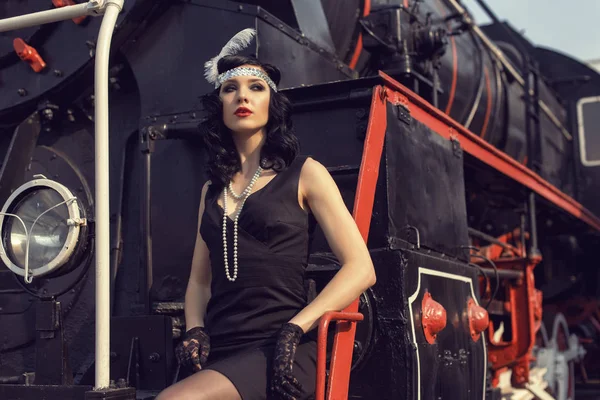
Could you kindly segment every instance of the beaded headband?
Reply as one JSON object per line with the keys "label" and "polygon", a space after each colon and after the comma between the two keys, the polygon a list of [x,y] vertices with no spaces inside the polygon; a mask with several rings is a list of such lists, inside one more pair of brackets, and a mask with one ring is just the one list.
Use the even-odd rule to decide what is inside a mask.
{"label": "beaded headband", "polygon": [[269,76],[261,70],[257,68],[245,67],[236,67],[225,72],[219,75],[214,88],[218,88],[222,83],[231,78],[239,76],[254,76],[263,80],[271,87],[273,91],[277,92],[277,88],[275,84]]}
{"label": "beaded headband", "polygon": [[255,35],[256,31],[250,27],[239,32],[223,47],[218,55],[205,63],[205,77],[208,82],[215,85],[215,89],[228,79],[239,76],[254,76],[263,80],[276,92],[277,88],[275,84],[269,76],[261,70],[257,68],[245,67],[237,67],[218,75],[218,61],[223,57],[236,54],[248,46]]}

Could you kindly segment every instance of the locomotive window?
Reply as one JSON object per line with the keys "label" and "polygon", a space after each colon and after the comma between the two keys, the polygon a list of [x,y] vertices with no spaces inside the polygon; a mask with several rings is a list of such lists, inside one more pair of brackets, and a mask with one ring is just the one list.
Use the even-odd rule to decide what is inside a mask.
{"label": "locomotive window", "polygon": [[600,166],[600,96],[580,99],[577,104],[577,108],[579,132],[579,144],[582,164],[586,166]]}

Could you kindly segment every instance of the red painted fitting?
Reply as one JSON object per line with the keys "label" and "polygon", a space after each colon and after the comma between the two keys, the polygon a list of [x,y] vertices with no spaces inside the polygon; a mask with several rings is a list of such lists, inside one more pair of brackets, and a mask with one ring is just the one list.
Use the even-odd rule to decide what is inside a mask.
{"label": "red painted fitting", "polygon": [[432,299],[430,293],[426,291],[423,297],[421,315],[422,313],[422,325],[426,339],[429,344],[434,344],[438,333],[444,329],[446,325],[446,311],[442,305]]}
{"label": "red painted fitting", "polygon": [[[53,5],[57,8],[65,7],[66,6],[70,6],[78,4],[73,0],[52,0]],[[78,25],[82,23],[87,17],[88,16],[81,16],[72,19],[74,23],[78,24]]]}
{"label": "red painted fitting", "polygon": [[481,333],[488,327],[489,323],[489,315],[487,311],[482,307],[476,304],[472,298],[469,298],[467,306],[468,310],[469,327],[472,339],[475,341],[479,340]]}
{"label": "red painted fitting", "polygon": [[536,322],[542,320],[543,307],[542,306],[543,298],[543,294],[541,290],[536,289],[534,292],[534,297],[531,299],[534,305],[534,318]]}
{"label": "red painted fitting", "polygon": [[38,53],[36,49],[26,44],[24,40],[20,38],[15,38],[13,41],[13,46],[17,54],[21,59],[29,64],[34,71],[38,73],[46,67],[46,63]]}

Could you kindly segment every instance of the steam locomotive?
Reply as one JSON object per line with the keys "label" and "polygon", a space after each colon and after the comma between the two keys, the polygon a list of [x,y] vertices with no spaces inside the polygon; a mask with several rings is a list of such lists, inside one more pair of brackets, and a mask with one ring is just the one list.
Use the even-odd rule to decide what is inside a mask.
{"label": "steam locomotive", "polygon": [[[600,75],[580,62],[555,51],[534,46],[479,0],[494,22],[480,28],[459,0],[245,0],[126,0],[113,35],[109,73],[110,263],[111,295],[110,387],[94,389],[94,262],[96,257],[95,214],[95,133],[94,61],[101,18],[81,17],[11,31],[0,35],[0,206],[0,322],[0,399],[150,398],[185,374],[174,362],[173,349],[184,328],[183,301],[195,237],[197,207],[203,182],[205,154],[197,127],[204,115],[198,97],[212,89],[202,76],[204,65],[234,33],[251,26],[257,30],[257,41],[247,52],[282,69],[281,88],[294,104],[294,124],[304,153],[322,162],[333,175],[369,246],[379,282],[346,311],[320,324],[318,398],[437,399],[574,398],[576,387],[589,388],[599,378],[600,310],[595,251],[600,243],[600,142],[595,131],[600,122]],[[318,293],[340,266],[317,229],[311,250],[306,287]],[[5,0],[0,7],[0,19],[79,4],[73,0]]]}

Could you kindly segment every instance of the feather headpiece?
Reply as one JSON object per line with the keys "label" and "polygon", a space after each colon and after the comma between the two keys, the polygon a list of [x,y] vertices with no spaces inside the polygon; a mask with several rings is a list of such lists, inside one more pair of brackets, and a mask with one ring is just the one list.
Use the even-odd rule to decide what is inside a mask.
{"label": "feather headpiece", "polygon": [[277,88],[274,82],[262,69],[254,67],[241,66],[231,69],[220,74],[218,72],[218,63],[220,59],[227,56],[234,55],[246,48],[250,43],[257,32],[251,28],[247,28],[237,33],[222,49],[218,55],[205,63],[205,76],[208,82],[214,85],[216,90],[223,82],[233,77],[240,76],[254,76],[263,80],[277,93]]}
{"label": "feather headpiece", "polygon": [[217,65],[219,60],[223,57],[236,54],[246,48],[250,44],[256,33],[255,29],[248,28],[239,32],[229,40],[229,42],[223,47],[218,55],[205,63],[205,77],[209,83],[217,85],[218,71]]}

